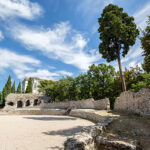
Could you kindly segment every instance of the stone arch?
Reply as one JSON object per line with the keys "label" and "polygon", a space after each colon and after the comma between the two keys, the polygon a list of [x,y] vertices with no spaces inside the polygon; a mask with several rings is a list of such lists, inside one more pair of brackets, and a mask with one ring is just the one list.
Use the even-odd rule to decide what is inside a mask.
{"label": "stone arch", "polygon": [[14,106],[14,104],[15,103],[11,102],[6,103],[10,106]]}
{"label": "stone arch", "polygon": [[21,101],[17,101],[17,108],[22,108],[23,106],[23,102]]}
{"label": "stone arch", "polygon": [[25,104],[25,106],[28,106],[26,107],[30,106],[30,100],[27,100]]}
{"label": "stone arch", "polygon": [[33,106],[37,106],[38,104],[38,99],[35,99],[33,105]]}

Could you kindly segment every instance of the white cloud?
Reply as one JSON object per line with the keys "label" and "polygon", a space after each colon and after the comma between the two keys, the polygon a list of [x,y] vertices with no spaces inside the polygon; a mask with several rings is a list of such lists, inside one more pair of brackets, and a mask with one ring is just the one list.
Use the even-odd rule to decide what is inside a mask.
{"label": "white cloud", "polygon": [[29,1],[30,0],[0,0],[0,17],[3,19],[10,18],[10,17],[14,18],[19,17],[19,18],[23,18],[31,20],[40,15],[41,15],[42,11],[42,9],[38,3],[34,3]]}
{"label": "white cloud", "polygon": [[142,8],[137,10],[134,15],[135,19],[136,24],[137,22],[138,27],[143,28],[141,29],[145,28],[146,24],[147,19],[148,21],[148,16],[150,16],[150,2],[146,4],[142,7]]}
{"label": "white cloud", "polygon": [[69,75],[67,76],[72,76],[72,74],[73,73],[69,72],[63,70],[54,72],[50,72],[49,70],[45,69],[37,69],[39,70],[29,72],[22,74],[24,73],[20,73],[20,78],[22,78],[22,79],[26,77],[29,77],[27,78],[32,77],[38,77],[42,79],[52,80],[56,80],[62,76],[63,75],[64,76]]}
{"label": "white cloud", "polygon": [[89,65],[99,60],[100,56],[98,52],[95,51],[97,50],[92,50],[92,53],[88,53],[86,49],[87,49],[87,45],[88,39],[85,39],[82,34],[72,29],[71,25],[67,22],[62,22],[60,23],[55,25],[54,28],[50,29],[45,29],[41,28],[35,29],[36,28],[31,28],[21,25],[15,25],[15,27],[10,29],[14,38],[23,43],[28,49],[33,50],[38,50],[44,54],[46,56],[53,59],[57,59],[67,64],[69,64],[73,65],[82,70],[87,70]]}
{"label": "white cloud", "polygon": [[[143,59],[142,53],[143,51],[140,44],[140,43],[139,39],[136,44],[129,50],[128,54],[124,57],[122,57],[121,61],[122,63],[122,67],[124,71],[125,68],[136,67],[136,65],[141,66],[140,64],[142,63]],[[109,63],[114,66],[114,67],[117,71],[119,70],[118,63],[117,61],[112,61],[114,62]]]}
{"label": "white cloud", "polygon": [[[1,73],[3,73],[7,71],[7,69],[8,69],[14,72],[18,79],[22,79],[26,77],[38,77],[44,79],[55,80],[59,78],[63,75],[64,76],[69,75],[67,76],[72,76],[72,73],[67,71],[63,70],[52,72],[46,69],[43,69],[44,67],[40,64],[42,63],[38,60],[32,57],[25,55],[21,55],[16,53],[9,50],[0,48],[0,69]],[[41,65],[42,66],[42,70],[41,67]],[[37,68],[39,69],[36,69]]]}
{"label": "white cloud", "polygon": [[55,80],[57,76],[58,78],[59,74],[57,73],[53,73],[45,69],[39,69],[36,71],[31,72],[33,71],[29,72],[28,72],[24,74],[21,73],[20,76],[23,80],[24,77],[38,77],[42,79]]}
{"label": "white cloud", "polygon": [[23,55],[18,54],[9,50],[0,48],[0,69],[1,71],[5,71],[7,69],[11,69],[18,77],[19,78],[20,78],[19,75],[20,72],[24,73],[25,71],[29,71],[33,70],[33,67],[40,65],[40,61],[36,59],[29,56]]}
{"label": "white cloud", "polygon": [[60,71],[56,72],[63,76],[72,76],[73,74],[73,73],[62,70]]}
{"label": "white cloud", "polygon": [[131,48],[128,54],[122,59],[122,63],[126,63],[132,60],[137,60],[137,62],[140,58],[141,60],[143,50],[142,49],[139,40],[138,42],[135,46]]}

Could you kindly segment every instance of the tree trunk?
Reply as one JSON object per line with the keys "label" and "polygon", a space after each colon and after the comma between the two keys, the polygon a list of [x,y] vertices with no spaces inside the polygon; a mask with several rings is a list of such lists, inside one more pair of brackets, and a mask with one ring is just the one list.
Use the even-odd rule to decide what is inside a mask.
{"label": "tree trunk", "polygon": [[126,87],[123,71],[122,73],[122,68],[120,56],[120,49],[118,47],[118,62],[120,74],[120,76],[122,83],[122,90],[125,91],[126,91]]}

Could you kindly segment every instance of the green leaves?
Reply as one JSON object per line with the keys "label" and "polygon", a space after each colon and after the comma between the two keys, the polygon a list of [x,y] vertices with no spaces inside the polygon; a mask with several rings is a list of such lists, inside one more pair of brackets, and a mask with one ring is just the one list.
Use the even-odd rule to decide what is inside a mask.
{"label": "green leaves", "polygon": [[15,93],[15,82],[14,80],[13,85],[11,88],[11,93]]}
{"label": "green leaves", "polygon": [[94,65],[90,66],[88,71],[87,74],[82,74],[78,76],[75,78],[69,77],[63,78],[58,81],[42,81],[40,86],[38,87],[40,88],[39,90],[45,93],[49,96],[51,101],[55,101],[74,100],[78,100],[87,99],[92,97],[97,100],[102,98],[109,97],[112,90],[112,85],[114,81],[115,71],[115,70],[112,66],[104,64],[99,64],[98,66]]}
{"label": "green leaves", "polygon": [[143,37],[140,37],[141,42],[143,50],[144,50],[143,55],[144,57],[145,55],[144,62],[142,65],[142,66],[144,70],[145,71],[149,73],[150,71],[150,16],[149,19],[147,23],[148,23],[148,25],[144,31],[143,32]]}
{"label": "green leaves", "polygon": [[26,90],[25,94],[26,93],[32,93],[32,78],[29,78],[28,83]]}
{"label": "green leaves", "polygon": [[17,89],[17,93],[20,94],[21,92],[21,82],[19,82]]}
{"label": "green leaves", "polygon": [[136,24],[134,23],[134,19],[133,17],[129,17],[127,13],[123,12],[123,9],[118,7],[118,6],[111,4],[105,7],[101,16],[98,20],[100,26],[98,30],[100,34],[100,38],[101,42],[99,46],[99,51],[102,55],[102,57],[106,59],[108,62],[118,59],[117,50],[119,46],[121,50],[122,48],[122,56],[124,56],[128,53],[129,49],[129,46],[131,46],[135,44],[136,38],[139,33],[139,32],[136,28]]}

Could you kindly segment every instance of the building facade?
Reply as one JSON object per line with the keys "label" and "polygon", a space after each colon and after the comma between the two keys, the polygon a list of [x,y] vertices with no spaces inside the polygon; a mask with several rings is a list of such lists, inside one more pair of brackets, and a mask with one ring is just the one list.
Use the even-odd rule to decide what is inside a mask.
{"label": "building facade", "polygon": [[[33,79],[32,77],[32,93],[34,94],[38,94],[39,93],[38,89],[38,85],[40,85],[40,82],[44,80],[39,78],[34,77]],[[28,85],[28,82],[29,78],[25,78],[22,83],[22,91],[24,94]]]}

